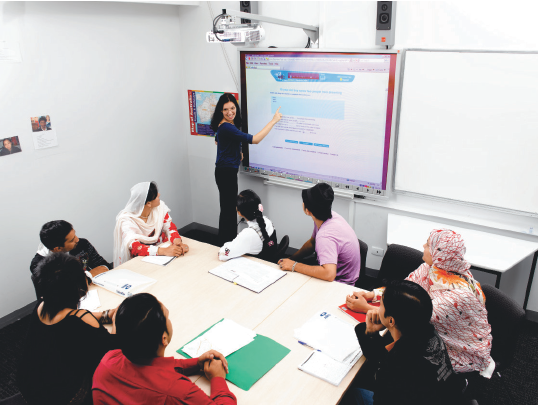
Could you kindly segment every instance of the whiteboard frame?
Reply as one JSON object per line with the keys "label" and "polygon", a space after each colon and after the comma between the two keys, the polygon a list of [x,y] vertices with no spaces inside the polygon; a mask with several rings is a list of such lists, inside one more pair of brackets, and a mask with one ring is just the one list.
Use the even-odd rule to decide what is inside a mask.
{"label": "whiteboard frame", "polygon": [[462,200],[452,199],[431,195],[408,191],[401,189],[397,189],[395,185],[398,153],[400,122],[400,116],[404,79],[405,66],[406,56],[408,51],[421,52],[444,52],[467,53],[527,54],[538,54],[538,51],[496,50],[473,50],[451,49],[437,49],[415,48],[403,48],[401,54],[400,75],[399,80],[396,118],[394,130],[395,130],[394,139],[394,155],[391,191],[395,194],[404,195],[441,202],[451,203],[483,209],[534,218],[538,218],[538,212],[530,212],[511,209],[492,205],[470,202]]}
{"label": "whiteboard frame", "polygon": [[[392,48],[388,49],[380,48],[371,49],[357,48],[291,48],[287,47],[277,48],[260,47],[245,46],[245,47],[236,47],[237,53],[238,70],[235,74],[239,84],[241,83],[241,69],[240,64],[242,51],[270,51],[323,53],[327,52],[350,53],[377,53],[384,54],[388,53],[397,55],[395,78],[395,86],[394,90],[395,96],[393,103],[393,114],[391,130],[388,161],[386,189],[382,195],[373,195],[375,194],[355,190],[352,192],[354,196],[353,201],[360,201],[364,199],[382,201],[388,201],[394,190],[394,173],[397,144],[397,135],[396,131],[399,117],[399,105],[401,84],[398,82],[402,79],[401,71],[403,64],[403,60],[405,49],[401,48]],[[315,183],[308,183],[298,180],[285,179],[285,181],[280,183],[282,186],[304,188],[311,187]],[[260,177],[267,181],[272,181],[272,184],[276,184],[277,180],[273,177],[269,175],[261,173],[250,173],[243,170],[242,164],[238,173],[250,176]],[[343,193],[351,191],[342,188],[337,190]],[[241,95],[241,85],[237,92]],[[392,169],[389,167],[392,163]]]}

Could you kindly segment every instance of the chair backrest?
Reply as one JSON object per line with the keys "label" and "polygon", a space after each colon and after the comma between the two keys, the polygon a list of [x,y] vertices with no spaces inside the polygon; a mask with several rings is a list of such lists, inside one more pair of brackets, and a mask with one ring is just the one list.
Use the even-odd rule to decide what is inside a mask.
{"label": "chair backrest", "polygon": [[368,245],[364,242],[359,239],[358,240],[360,246],[361,266],[360,271],[361,269],[361,274],[366,267],[366,259],[368,251]]}
{"label": "chair backrest", "polygon": [[284,258],[286,252],[289,246],[289,236],[285,235],[280,242],[276,253],[274,262],[277,263],[279,259]]}
{"label": "chair backrest", "polygon": [[482,287],[486,300],[485,306],[488,312],[488,321],[491,326],[492,342],[492,346],[491,355],[496,364],[496,370],[500,370],[505,369],[509,366],[513,359],[521,329],[524,322],[526,313],[520,305],[511,298],[501,291],[493,286],[483,283]]}
{"label": "chair backrest", "polygon": [[396,244],[391,244],[388,248],[383,258],[378,276],[378,282],[381,283],[384,279],[391,280],[403,280],[411,273],[417,269],[424,262],[422,258],[424,253],[409,247]]}

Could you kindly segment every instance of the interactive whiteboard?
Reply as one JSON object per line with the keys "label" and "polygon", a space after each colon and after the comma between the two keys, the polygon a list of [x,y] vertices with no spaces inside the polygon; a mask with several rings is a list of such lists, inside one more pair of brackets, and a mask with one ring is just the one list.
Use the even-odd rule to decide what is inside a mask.
{"label": "interactive whiteboard", "polygon": [[281,106],[282,119],[259,145],[251,145],[243,162],[244,170],[265,173],[286,178],[314,182],[320,179],[337,187],[363,191],[367,189],[385,191],[386,184],[393,111],[397,53],[389,51],[381,53],[345,52],[305,52],[242,50],[240,54],[241,78],[241,104],[244,123],[243,131],[255,135],[271,120],[276,110]]}
{"label": "interactive whiteboard", "polygon": [[538,53],[479,52],[407,50],[405,54],[402,83],[395,175],[395,190],[404,191],[520,211],[536,213],[538,209],[538,116]]}

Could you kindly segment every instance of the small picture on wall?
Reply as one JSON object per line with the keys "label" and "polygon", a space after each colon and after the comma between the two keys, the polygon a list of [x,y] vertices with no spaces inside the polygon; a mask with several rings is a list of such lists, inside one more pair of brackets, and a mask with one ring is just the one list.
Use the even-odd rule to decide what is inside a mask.
{"label": "small picture on wall", "polygon": [[12,136],[14,137],[10,137],[4,138],[2,139],[2,143],[0,146],[0,156],[5,156],[10,155],[16,153],[22,152],[22,150],[20,146],[19,137],[17,136]]}
{"label": "small picture on wall", "polygon": [[32,131],[35,132],[48,131],[52,130],[51,120],[49,115],[45,115],[43,116],[35,117],[31,117],[31,119]]}

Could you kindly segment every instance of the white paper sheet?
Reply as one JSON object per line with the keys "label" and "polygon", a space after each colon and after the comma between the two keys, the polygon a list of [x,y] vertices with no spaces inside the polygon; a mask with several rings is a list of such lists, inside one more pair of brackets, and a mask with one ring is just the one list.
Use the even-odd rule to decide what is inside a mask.
{"label": "white paper sheet", "polygon": [[241,257],[230,260],[211,270],[209,272],[215,275],[244,287],[258,293],[277,281],[281,278],[286,275],[285,271],[274,269],[264,264]]}
{"label": "white paper sheet", "polygon": [[359,343],[354,330],[354,326],[343,321],[326,311],[319,311],[301,327],[295,330],[294,335],[295,338],[313,348],[321,351],[335,360],[342,362],[353,353],[360,349]]}
{"label": "white paper sheet", "polygon": [[87,295],[80,299],[78,307],[79,309],[83,309],[88,310],[93,312],[94,311],[100,307],[101,305],[98,293],[98,291],[94,289],[87,292]]}
{"label": "white paper sheet", "polygon": [[158,265],[162,265],[162,266],[166,265],[174,259],[176,257],[170,256],[145,256],[147,257],[143,257],[142,261]]}
{"label": "white paper sheet", "polygon": [[52,129],[47,131],[32,132],[34,147],[36,150],[49,148],[54,147],[58,145],[57,135],[56,134],[56,130]]}
{"label": "white paper sheet", "polygon": [[136,293],[137,293],[153,284],[157,280],[126,269],[114,269],[97,275],[93,279],[93,283],[121,296],[125,297],[129,297]]}
{"label": "white paper sheet", "polygon": [[19,43],[14,42],[0,41],[0,62],[9,62],[22,63],[22,55],[21,55]]}
{"label": "white paper sheet", "polygon": [[226,357],[236,351],[253,341],[257,333],[240,325],[228,319],[224,319],[223,321],[217,324],[204,334],[183,347],[183,351],[193,358],[199,357],[202,354],[212,349],[221,353]]}
{"label": "white paper sheet", "polygon": [[360,358],[363,352],[359,350],[352,354],[349,361],[345,362],[338,362],[322,352],[314,351],[309,355],[305,361],[298,366],[299,369],[309,374],[332,384],[338,386]]}

